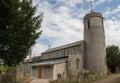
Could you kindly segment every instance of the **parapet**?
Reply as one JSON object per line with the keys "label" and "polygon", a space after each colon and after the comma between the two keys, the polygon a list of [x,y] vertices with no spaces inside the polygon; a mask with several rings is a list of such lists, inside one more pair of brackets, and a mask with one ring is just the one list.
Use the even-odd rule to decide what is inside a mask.
{"label": "parapet", "polygon": [[87,14],[84,16],[84,21],[89,18],[94,17],[99,17],[103,19],[103,17],[101,13],[97,12],[91,12]]}

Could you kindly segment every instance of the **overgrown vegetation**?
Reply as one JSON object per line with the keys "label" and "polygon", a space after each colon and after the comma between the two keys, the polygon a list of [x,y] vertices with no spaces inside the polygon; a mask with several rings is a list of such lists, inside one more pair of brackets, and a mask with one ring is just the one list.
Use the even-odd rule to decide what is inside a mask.
{"label": "overgrown vegetation", "polygon": [[4,65],[6,66],[0,66],[0,71],[1,73],[5,73],[7,71],[8,67],[9,66]]}
{"label": "overgrown vegetation", "polygon": [[120,68],[120,48],[118,46],[112,45],[110,46],[108,46],[106,50],[107,54],[107,63],[108,69],[109,69],[111,73],[119,72]]}
{"label": "overgrown vegetation", "polygon": [[2,74],[4,75],[1,75],[0,83],[13,83],[13,79],[11,75],[7,74]]}
{"label": "overgrown vegetation", "polygon": [[19,78],[17,81],[17,83],[29,83],[28,81],[26,82],[26,80],[30,80],[31,81],[30,77],[21,77],[23,78]]}
{"label": "overgrown vegetation", "polygon": [[[92,75],[89,75],[89,78],[86,80],[79,82],[80,83],[90,83],[94,81],[102,79],[107,77],[107,75],[103,75],[96,74]],[[70,81],[70,79],[62,80],[49,81],[51,82],[49,83],[74,83],[78,83],[77,78],[76,76],[75,79],[71,82]]]}

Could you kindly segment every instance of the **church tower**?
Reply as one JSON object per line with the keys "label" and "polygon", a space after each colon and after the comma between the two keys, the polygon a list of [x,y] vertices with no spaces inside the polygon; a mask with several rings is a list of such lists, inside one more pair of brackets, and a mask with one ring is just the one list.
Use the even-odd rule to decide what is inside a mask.
{"label": "church tower", "polygon": [[95,12],[94,13],[92,9],[91,8],[91,12],[85,15],[84,18],[84,34],[85,48],[85,52],[84,50],[85,56],[85,69],[86,69],[92,74],[107,74],[107,70],[106,55],[105,39],[104,26],[103,21],[103,17],[101,13]]}

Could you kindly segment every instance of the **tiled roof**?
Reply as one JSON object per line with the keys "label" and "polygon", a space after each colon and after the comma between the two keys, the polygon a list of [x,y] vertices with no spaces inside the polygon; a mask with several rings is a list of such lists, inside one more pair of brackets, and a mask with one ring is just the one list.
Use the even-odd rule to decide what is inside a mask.
{"label": "tiled roof", "polygon": [[79,45],[83,43],[83,39],[82,41],[79,41],[72,43],[61,46],[49,49],[43,52],[44,53],[46,53],[58,50],[71,47]]}

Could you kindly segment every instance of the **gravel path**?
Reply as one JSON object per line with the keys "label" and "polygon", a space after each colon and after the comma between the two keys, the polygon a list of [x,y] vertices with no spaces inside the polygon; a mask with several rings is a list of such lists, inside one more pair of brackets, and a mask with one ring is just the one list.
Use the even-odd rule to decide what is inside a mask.
{"label": "gravel path", "polygon": [[117,81],[120,80],[120,74],[116,75],[113,75],[109,77],[102,79],[91,83],[120,83],[120,82]]}
{"label": "gravel path", "polygon": [[49,83],[48,80],[42,79],[34,79],[34,80],[30,82],[32,83]]}

